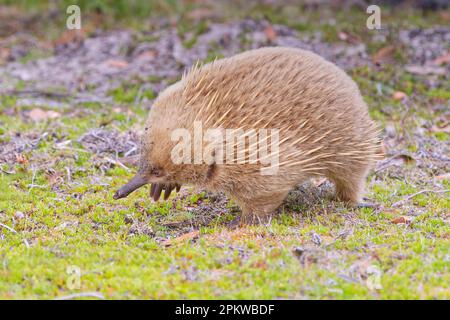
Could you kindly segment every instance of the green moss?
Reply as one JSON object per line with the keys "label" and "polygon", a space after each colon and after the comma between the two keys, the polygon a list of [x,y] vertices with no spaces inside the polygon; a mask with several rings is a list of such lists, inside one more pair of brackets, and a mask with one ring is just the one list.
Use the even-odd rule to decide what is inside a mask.
{"label": "green moss", "polygon": [[183,42],[183,46],[188,49],[192,48],[196,43],[197,42],[197,38],[198,37],[194,36],[192,38]]}
{"label": "green moss", "polygon": [[449,89],[439,88],[435,88],[428,91],[427,92],[427,96],[433,98],[438,98],[446,100],[450,100],[450,91]]}
{"label": "green moss", "polygon": [[443,142],[448,141],[450,140],[450,135],[448,133],[444,132],[435,132],[434,135],[438,140]]}
{"label": "green moss", "polygon": [[48,57],[50,57],[52,52],[38,49],[33,49],[24,56],[19,59],[19,62],[25,64],[30,61],[31,61]]}
{"label": "green moss", "polygon": [[155,98],[154,94],[152,90],[148,90],[140,91],[140,87],[136,85],[130,86],[121,86],[114,89],[109,92],[109,93],[114,99],[117,103],[131,104],[135,102],[137,98],[146,98],[151,100]]}

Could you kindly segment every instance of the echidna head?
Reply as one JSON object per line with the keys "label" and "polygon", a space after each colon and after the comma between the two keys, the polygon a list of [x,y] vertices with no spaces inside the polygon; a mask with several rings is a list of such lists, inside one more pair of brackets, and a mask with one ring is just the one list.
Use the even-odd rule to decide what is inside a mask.
{"label": "echidna head", "polygon": [[189,115],[182,106],[184,105],[182,93],[183,89],[182,85],[179,81],[162,92],[155,101],[150,111],[149,117],[146,123],[144,133],[142,137],[141,144],[140,164],[139,169],[135,177],[131,179],[128,183],[115,193],[114,198],[117,199],[125,197],[135,190],[146,184],[152,184],[150,195],[157,201],[164,190],[164,197],[166,200],[174,188],[179,189],[180,185],[186,183],[196,183],[202,177],[206,175],[207,166],[190,164],[177,164],[172,161],[172,152],[177,142],[172,140],[172,134],[177,130],[181,128],[187,127],[186,122],[188,122]]}
{"label": "echidna head", "polygon": [[164,198],[167,199],[173,189],[179,189],[181,184],[186,182],[193,176],[190,172],[190,166],[182,164],[178,165],[174,163],[171,158],[171,152],[176,143],[171,140],[171,134],[180,124],[175,120],[178,118],[175,114],[174,107],[178,102],[176,95],[161,94],[155,102],[150,112],[141,141],[140,160],[139,168],[137,173],[130,181],[114,194],[114,199],[124,198],[137,189],[147,184],[151,184],[150,196],[156,201],[159,199],[162,191],[164,191]]}
{"label": "echidna head", "polygon": [[159,199],[162,191],[164,191],[164,199],[167,199],[173,189],[180,190],[180,184],[177,182],[175,173],[170,158],[170,145],[159,127],[150,132],[150,126],[147,124],[144,134],[142,138],[139,167],[138,172],[130,181],[114,194],[114,199],[124,198],[134,191],[147,184],[151,184],[150,196],[156,201]]}

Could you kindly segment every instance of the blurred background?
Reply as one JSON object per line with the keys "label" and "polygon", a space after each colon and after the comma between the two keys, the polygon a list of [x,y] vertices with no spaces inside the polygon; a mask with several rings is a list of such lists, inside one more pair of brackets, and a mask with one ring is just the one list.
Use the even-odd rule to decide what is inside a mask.
{"label": "blurred background", "polygon": [[[375,1],[381,8],[381,29],[369,30],[366,24],[370,14],[365,11],[372,2],[363,0],[243,1],[179,0],[157,1],[119,0],[65,1],[0,0],[0,66],[15,62],[21,62],[2,70],[13,76],[7,80],[4,76],[0,78],[3,88],[16,86],[18,80],[44,82],[34,84],[42,87],[47,82],[60,89],[79,92],[88,87],[98,94],[106,94],[115,84],[106,84],[102,75],[117,78],[110,81],[140,77],[146,80],[150,77],[156,85],[149,85],[156,94],[161,87],[176,80],[182,70],[197,60],[205,62],[256,47],[275,45],[301,47],[315,51],[346,69],[359,65],[404,63],[412,57],[422,64],[445,54],[448,47],[448,36],[442,28],[423,30],[434,26],[449,26],[449,0],[417,0]],[[66,11],[70,4],[77,4],[80,9],[81,29],[69,30],[66,23],[70,16]],[[37,66],[34,61],[52,56],[50,60],[40,61]],[[63,75],[68,72],[72,72],[70,78]],[[24,65],[30,60],[33,67]],[[88,70],[99,72],[97,76]]]}

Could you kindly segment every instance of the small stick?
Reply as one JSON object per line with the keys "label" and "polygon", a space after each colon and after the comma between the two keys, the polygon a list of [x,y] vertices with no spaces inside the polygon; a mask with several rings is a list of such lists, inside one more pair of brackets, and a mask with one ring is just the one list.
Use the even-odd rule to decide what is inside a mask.
{"label": "small stick", "polygon": [[75,151],[79,152],[90,153],[89,151],[79,148],[75,148],[63,146],[60,147],[54,146],[55,149],[60,150],[66,150]]}
{"label": "small stick", "polygon": [[[18,234],[20,234],[17,231],[10,227],[2,223],[0,223],[0,227],[1,226],[7,229],[13,233]],[[28,242],[24,237],[23,240],[23,241],[27,248],[31,247],[30,246]]]}
{"label": "small stick", "polygon": [[127,171],[129,172],[130,170],[129,168],[124,165],[124,164],[117,160],[112,159],[108,157],[103,157],[103,159],[112,164],[113,164],[117,165],[123,168]]}
{"label": "small stick", "polygon": [[69,300],[81,297],[93,297],[104,300],[105,298],[101,293],[95,292],[87,292],[83,293],[78,293],[65,296],[58,297],[53,300]]}
{"label": "small stick", "polygon": [[67,175],[68,182],[70,183],[72,181],[71,176],[71,171],[69,167],[65,167]]}
{"label": "small stick", "polygon": [[16,172],[12,171],[9,171],[5,170],[2,168],[0,168],[0,171],[6,174],[13,174]]}
{"label": "small stick", "polygon": [[11,91],[7,91],[4,93],[11,95],[25,95],[40,96],[44,96],[50,98],[54,97],[55,98],[60,98],[60,99],[64,98],[68,98],[72,97],[71,95],[67,94],[54,92],[38,90],[9,90]]}
{"label": "small stick", "polygon": [[36,187],[41,187],[39,186],[34,184],[36,174],[36,170],[33,169],[32,179],[31,184],[28,185],[29,188],[28,193],[30,193],[33,188]]}
{"label": "small stick", "polygon": [[406,202],[411,199],[418,195],[425,193],[432,193],[430,192],[437,193],[443,193],[450,192],[450,189],[443,190],[439,190],[425,189],[408,196],[405,198],[392,204],[392,207],[395,207],[405,203]]}

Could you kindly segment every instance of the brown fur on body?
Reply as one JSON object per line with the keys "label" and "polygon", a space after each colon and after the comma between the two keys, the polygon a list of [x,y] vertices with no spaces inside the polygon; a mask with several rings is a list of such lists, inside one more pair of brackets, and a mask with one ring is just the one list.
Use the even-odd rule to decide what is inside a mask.
{"label": "brown fur on body", "polygon": [[[369,116],[367,108],[354,81],[339,68],[314,53],[298,49],[277,47],[253,50],[192,69],[178,82],[161,93],[152,107],[142,139],[141,162],[139,174],[143,178],[142,183],[154,183],[167,193],[177,184],[194,184],[212,191],[223,191],[242,208],[241,222],[247,223],[266,218],[281,204],[289,191],[298,184],[313,176],[325,176],[335,184],[337,195],[340,200],[356,204],[361,200],[367,174],[379,155],[379,144],[376,127]],[[257,164],[173,164],[170,153],[177,142],[171,141],[171,134],[177,127],[192,130],[194,121],[201,121],[205,132],[208,128],[279,129],[279,168],[276,175],[262,175]]]}

